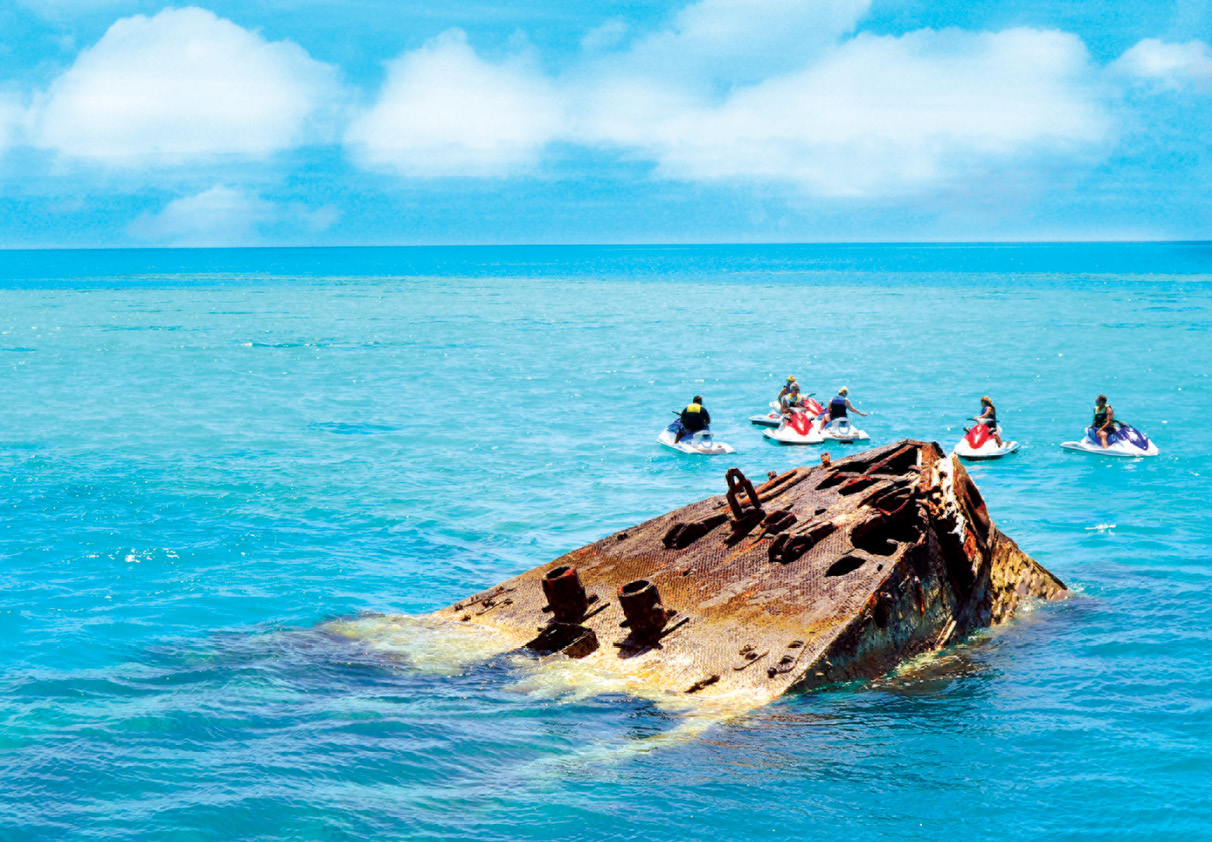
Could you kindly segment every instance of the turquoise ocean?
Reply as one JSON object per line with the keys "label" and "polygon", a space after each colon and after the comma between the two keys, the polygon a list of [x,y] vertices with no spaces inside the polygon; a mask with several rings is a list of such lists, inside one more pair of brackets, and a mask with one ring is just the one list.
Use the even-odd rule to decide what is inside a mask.
{"label": "turquoise ocean", "polygon": [[[0,252],[0,840],[780,839],[1212,839],[1212,244],[556,247]],[[1011,622],[879,680],[791,698],[751,711],[707,711],[516,655],[478,657],[476,641],[435,629],[418,616],[623,527],[720,491],[732,464],[753,476],[819,460],[820,449],[772,446],[745,419],[764,408],[789,373],[820,397],[847,385],[874,446],[913,436],[951,447],[988,393],[1019,454],[970,468],[999,526],[1073,589],[1067,602],[1029,606]],[[1061,451],[1059,442],[1081,436],[1098,392],[1160,446],[1157,459],[1115,460]],[[735,457],[686,457],[656,445],[656,434],[698,392]]]}

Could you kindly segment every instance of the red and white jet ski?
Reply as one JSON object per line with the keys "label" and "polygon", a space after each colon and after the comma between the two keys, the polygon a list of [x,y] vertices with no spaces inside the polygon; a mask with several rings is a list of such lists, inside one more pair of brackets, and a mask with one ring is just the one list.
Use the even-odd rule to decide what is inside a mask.
{"label": "red and white jet ski", "polygon": [[[967,430],[965,435],[953,450],[953,454],[961,458],[971,460],[985,460],[999,458],[1014,452],[1020,448],[1019,443],[1014,441],[1005,441],[999,446],[994,436],[994,432],[985,423],[977,423]],[[1002,432],[1000,426],[996,430],[997,436],[1001,436]]]}
{"label": "red and white jet ski", "polygon": [[[783,407],[777,400],[769,403],[770,411],[766,414],[759,414],[748,417],[750,422],[759,426],[778,427],[782,424],[784,417]],[[820,415],[823,411],[823,406],[809,395],[802,398],[794,405],[814,418]]]}
{"label": "red and white jet ski", "polygon": [[783,417],[779,426],[776,430],[768,430],[763,433],[764,437],[779,444],[790,445],[807,445],[818,444],[824,441],[824,437],[821,432],[821,422],[815,413],[802,410],[795,410]]}

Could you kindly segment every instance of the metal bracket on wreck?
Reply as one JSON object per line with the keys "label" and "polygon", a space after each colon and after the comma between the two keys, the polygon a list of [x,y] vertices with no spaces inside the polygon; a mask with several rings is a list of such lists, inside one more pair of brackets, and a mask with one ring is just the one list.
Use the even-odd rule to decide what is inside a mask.
{"label": "metal bracket on wreck", "polygon": [[997,529],[977,488],[959,461],[946,455],[938,444],[907,440],[818,466],[794,468],[755,487],[736,467],[726,473],[728,492],[676,510],[596,542],[435,613],[435,618],[484,626],[542,655],[580,658],[658,689],[704,695],[744,694],[760,703],[789,691],[881,675],[910,658],[938,649],[978,628],[1003,622],[1025,596],[1056,600],[1067,595],[1065,585]]}

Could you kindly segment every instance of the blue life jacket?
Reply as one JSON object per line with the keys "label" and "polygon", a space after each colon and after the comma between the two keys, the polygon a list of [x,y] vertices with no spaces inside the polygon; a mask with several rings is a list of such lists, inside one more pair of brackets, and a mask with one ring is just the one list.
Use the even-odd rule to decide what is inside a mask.
{"label": "blue life jacket", "polygon": [[847,397],[838,395],[831,399],[829,409],[831,419],[834,419],[847,417]]}

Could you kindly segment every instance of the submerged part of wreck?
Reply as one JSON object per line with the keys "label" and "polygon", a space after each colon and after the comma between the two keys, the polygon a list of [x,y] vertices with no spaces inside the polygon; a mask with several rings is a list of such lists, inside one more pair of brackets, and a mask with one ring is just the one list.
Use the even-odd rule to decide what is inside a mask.
{"label": "submerged part of wreck", "polygon": [[577,658],[651,686],[702,696],[744,696],[758,705],[791,690],[883,674],[909,658],[938,649],[978,628],[1003,622],[1025,596],[1059,600],[1067,593],[1063,583],[1022,551],[993,524],[980,494],[961,464],[934,444],[906,440],[824,465],[793,469],[755,487],[735,467],[727,472],[728,494],[695,503],[593,543],[435,613],[436,618],[488,627],[539,654]]}

